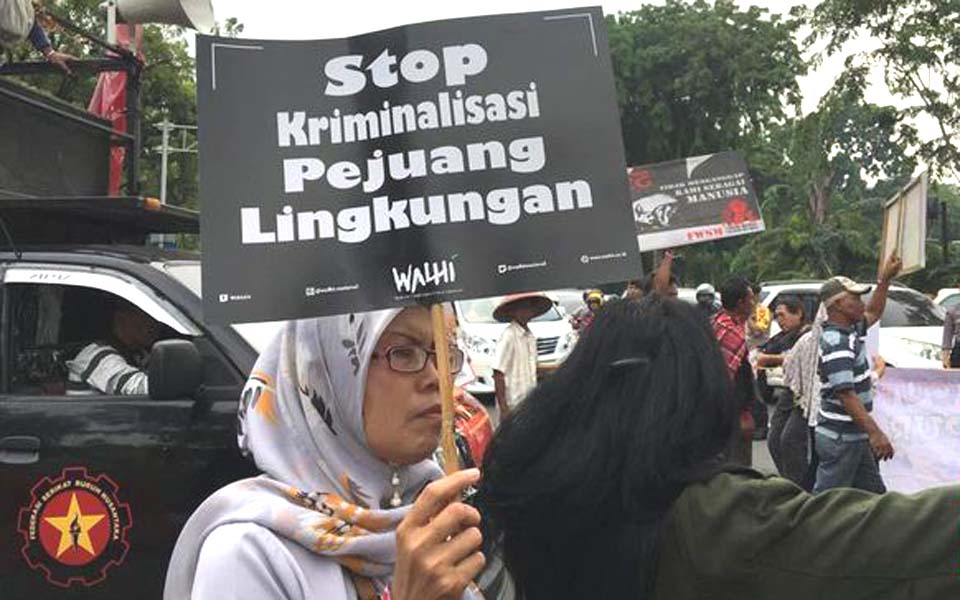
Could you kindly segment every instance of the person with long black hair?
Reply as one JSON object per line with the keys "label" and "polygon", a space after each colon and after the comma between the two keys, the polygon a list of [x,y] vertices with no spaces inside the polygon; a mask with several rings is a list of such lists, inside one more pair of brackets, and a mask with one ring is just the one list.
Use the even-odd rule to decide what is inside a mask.
{"label": "person with long black hair", "polygon": [[837,598],[960,598],[956,528],[958,487],[934,489],[912,496],[839,489],[812,496],[787,480],[722,463],[718,458],[736,427],[738,410],[724,364],[708,323],[693,307],[654,296],[639,301],[611,303],[600,312],[593,326],[554,375],[534,389],[522,406],[502,424],[486,454],[476,504],[483,517],[484,538],[489,552],[501,552],[524,600],[611,598],[691,600]]}

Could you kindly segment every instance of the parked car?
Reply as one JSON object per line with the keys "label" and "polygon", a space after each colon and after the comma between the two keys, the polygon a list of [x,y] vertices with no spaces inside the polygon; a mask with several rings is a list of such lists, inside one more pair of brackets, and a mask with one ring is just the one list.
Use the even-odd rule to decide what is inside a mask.
{"label": "parked car", "polygon": [[[466,349],[470,366],[476,378],[464,388],[472,394],[490,395],[494,392],[492,365],[495,357],[497,341],[507,324],[496,321],[492,313],[502,300],[502,296],[453,302],[458,321],[461,339]],[[577,336],[566,316],[555,306],[529,323],[530,330],[537,337],[538,365],[547,368],[555,367],[565,359],[575,344]]]}
{"label": "parked car", "polygon": [[960,304],[960,288],[941,288],[933,302],[947,310],[948,310]]}
{"label": "parked car", "polygon": [[570,289],[553,290],[546,293],[551,298],[561,311],[561,314],[569,318],[576,314],[580,310],[586,307],[582,297],[586,290],[570,288]]}
{"label": "parked car", "polygon": [[[923,368],[938,369],[943,367],[940,358],[940,345],[945,314],[943,308],[935,304],[923,294],[910,288],[896,284],[890,286],[887,303],[879,324],[874,326],[868,334],[868,348],[875,346],[875,350],[890,366],[906,368]],[[759,302],[773,310],[778,299],[784,296],[795,296],[803,302],[808,319],[812,320],[820,306],[819,291],[822,281],[782,281],[763,283]],[[771,336],[780,330],[774,320]],[[865,302],[869,302],[871,294],[864,296]]]}

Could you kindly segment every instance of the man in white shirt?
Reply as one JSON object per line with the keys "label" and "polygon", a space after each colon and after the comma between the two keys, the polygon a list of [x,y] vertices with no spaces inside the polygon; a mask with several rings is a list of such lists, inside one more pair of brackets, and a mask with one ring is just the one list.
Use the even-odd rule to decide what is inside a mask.
{"label": "man in white shirt", "polygon": [[133,306],[121,306],[114,311],[109,338],[93,342],[82,348],[72,360],[67,361],[68,373],[67,390],[70,395],[106,394],[111,395],[148,395],[148,376],[145,370],[150,350],[159,335],[159,326],[153,319]]}
{"label": "man in white shirt", "polygon": [[496,399],[501,419],[505,418],[523,399],[537,383],[537,347],[536,338],[528,327],[529,321],[546,312],[552,307],[552,301],[542,293],[526,293],[507,296],[494,312],[494,318],[501,322],[510,322],[500,337],[493,366]]}

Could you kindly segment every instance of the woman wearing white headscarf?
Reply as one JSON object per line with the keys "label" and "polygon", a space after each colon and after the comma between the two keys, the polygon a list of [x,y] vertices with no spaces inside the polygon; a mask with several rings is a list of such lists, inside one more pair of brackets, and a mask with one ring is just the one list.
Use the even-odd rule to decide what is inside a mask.
{"label": "woman wearing white headscarf", "polygon": [[[480,596],[474,587],[465,588],[483,567],[477,511],[456,501],[460,490],[479,479],[475,469],[443,479],[438,465],[428,458],[437,446],[440,430],[440,398],[429,310],[423,308],[405,308],[289,322],[258,360],[243,393],[239,409],[239,443],[265,475],[233,483],[213,494],[197,510],[181,532],[167,572],[164,600],[308,599],[350,600],[379,598],[397,600]],[[463,354],[451,347],[452,367],[459,369]]]}

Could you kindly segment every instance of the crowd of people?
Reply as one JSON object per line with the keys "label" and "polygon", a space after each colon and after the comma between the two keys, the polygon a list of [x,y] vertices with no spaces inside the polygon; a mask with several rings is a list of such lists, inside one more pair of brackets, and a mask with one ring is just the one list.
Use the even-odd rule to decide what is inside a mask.
{"label": "crowd of people", "polygon": [[[788,297],[772,308],[781,332],[754,344],[750,321],[757,320],[756,295],[748,280],[733,276],[719,287],[722,304],[678,302],[669,264],[618,299],[604,303],[602,294],[585,293],[586,310],[577,316],[581,337],[570,355],[551,376],[538,379],[535,340],[526,324],[552,304],[542,293],[507,296],[495,311],[496,319],[509,324],[499,344],[495,366],[497,403],[505,415],[478,468],[445,476],[432,458],[441,430],[439,379],[429,311],[424,308],[395,309],[290,322],[259,359],[247,385],[255,390],[240,407],[240,447],[254,459],[264,475],[230,484],[206,500],[184,527],[169,565],[164,598],[359,598],[363,599],[520,598],[946,598],[959,594],[956,500],[960,487],[934,489],[912,496],[886,492],[877,465],[895,451],[871,415],[873,378],[863,344],[864,330],[882,314],[887,287],[901,265],[895,257],[883,269],[868,306],[861,299],[870,288],[838,276],[823,284],[821,314],[809,325],[802,304]],[[773,407],[768,442],[781,478],[750,470],[754,401],[764,393]],[[754,377],[758,369],[783,368],[782,381]],[[463,364],[463,352],[451,345],[450,367],[455,373]]]}
{"label": "crowd of people", "polygon": [[[960,539],[957,535],[959,486],[932,489],[910,496],[887,491],[878,466],[897,451],[872,414],[875,382],[884,374],[883,362],[867,355],[865,333],[883,314],[889,287],[902,265],[894,256],[883,265],[875,285],[863,285],[838,275],[820,287],[820,313],[811,316],[798,298],[784,297],[768,308],[758,302],[759,288],[740,275],[696,287],[694,305],[679,302],[673,254],[667,251],[655,272],[629,283],[621,296],[609,301],[600,289],[583,292],[584,308],[570,317],[580,339],[563,364],[548,374],[537,363],[537,341],[528,324],[553,306],[548,296],[533,292],[504,297],[492,316],[507,325],[496,346],[492,375],[501,425],[482,454],[482,467],[446,474],[434,458],[442,427],[440,367],[429,309],[412,307],[290,321],[259,358],[239,402],[239,445],[263,475],[231,483],[207,498],[184,525],[169,563],[164,592],[166,600],[304,599],[367,600],[633,598],[660,599],[960,598]],[[158,331],[144,314],[117,308],[109,338],[88,344],[68,363],[71,392],[145,395],[149,388],[143,360]],[[944,367],[960,367],[960,312],[959,307],[948,314],[941,347]],[[39,53],[67,74],[74,57],[56,50],[36,22],[28,38]],[[779,477],[752,470],[754,440],[765,438]],[[465,355],[451,340],[444,371],[458,372]]]}
{"label": "crowd of people", "polygon": [[[860,298],[875,288],[858,284],[845,277],[834,277],[824,284],[820,293],[820,315],[808,317],[801,299],[784,294],[769,308],[759,302],[760,287],[739,276],[730,277],[720,287],[719,292],[708,282],[695,288],[697,311],[711,324],[738,408],[738,432],[728,442],[724,455],[728,461],[752,467],[752,441],[765,439],[777,473],[808,491],[820,491],[836,487],[856,487],[879,493],[886,491],[876,463],[893,457],[894,450],[884,432],[870,416],[873,385],[886,369],[880,356],[868,357],[865,344],[866,332],[882,316],[890,283],[900,268],[899,259],[891,258],[881,274],[869,306]],[[634,301],[653,294],[669,299],[677,296],[677,281],[670,271],[674,255],[668,251],[656,272],[642,280],[629,283],[621,298]],[[598,289],[584,292],[585,308],[571,320],[581,332],[591,325],[604,300]],[[958,311],[954,310],[944,329],[944,349],[953,348]],[[771,323],[776,321],[779,331],[770,337]]]}

